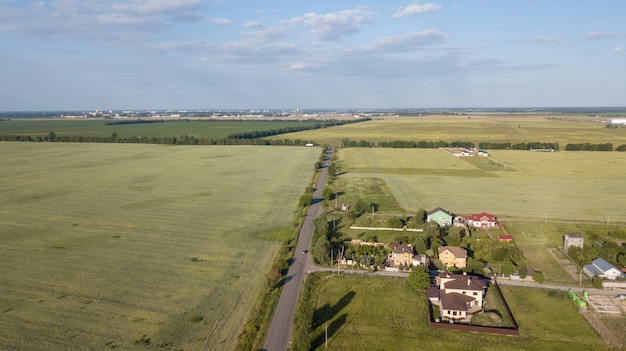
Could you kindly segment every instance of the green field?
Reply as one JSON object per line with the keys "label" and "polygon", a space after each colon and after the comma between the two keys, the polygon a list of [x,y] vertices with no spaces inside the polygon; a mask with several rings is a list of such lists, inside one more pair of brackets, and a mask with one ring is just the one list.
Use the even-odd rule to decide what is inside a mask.
{"label": "green field", "polygon": [[327,129],[306,131],[290,134],[291,139],[313,140],[318,143],[325,143],[331,145],[341,145],[343,138],[356,141],[363,140],[372,142],[401,140],[418,141],[472,141],[478,146],[478,142],[508,142],[512,144],[524,142],[558,142],[563,150],[568,143],[612,143],[614,147],[626,143],[626,128],[609,129],[597,118],[574,116],[510,116],[472,116],[470,120],[465,116],[438,116],[390,118],[340,126]]}
{"label": "green field", "polygon": [[298,198],[310,181],[319,152],[318,148],[230,146],[195,147],[127,144],[23,143],[1,142],[2,170],[0,174],[0,308],[0,350],[65,349],[142,349],[146,348],[224,350],[233,349],[238,335],[261,290],[267,272],[282,240],[287,238]]}
{"label": "green field", "polygon": [[159,123],[105,125],[108,122],[118,122],[110,120],[83,120],[61,119],[11,119],[13,120],[0,122],[0,135],[28,135],[33,137],[40,136],[46,136],[52,131],[58,136],[89,136],[106,137],[110,136],[115,132],[119,137],[124,138],[136,136],[159,137],[171,137],[183,135],[192,135],[197,138],[216,139],[225,138],[231,134],[254,131],[262,131],[292,127],[307,126],[319,123],[319,121],[286,121],[282,120],[262,121],[249,120],[245,121],[237,121],[231,120],[221,121],[175,120]]}
{"label": "green field", "polygon": [[567,293],[528,288],[502,287],[503,293],[519,326],[519,336],[514,337],[434,329],[428,326],[427,303],[425,296],[417,293],[408,286],[404,279],[346,274],[342,277],[320,279],[319,289],[312,294],[316,299],[315,324],[311,336],[315,350],[325,350],[325,332],[328,325],[328,350],[449,350],[453,349],[474,350],[609,350],[595,331],[577,311],[575,304],[567,297]]}
{"label": "green field", "polygon": [[549,153],[525,151],[501,150],[491,151],[489,158],[467,157],[455,157],[441,150],[433,149],[344,148],[338,150],[342,182],[350,183],[365,178],[381,178],[390,189],[401,207],[409,211],[415,211],[420,208],[431,209],[440,206],[458,214],[475,213],[485,211],[500,217],[522,217],[553,220],[557,219],[626,222],[626,214],[617,204],[622,203],[626,187],[622,177],[626,172],[626,154],[618,152],[559,152]]}

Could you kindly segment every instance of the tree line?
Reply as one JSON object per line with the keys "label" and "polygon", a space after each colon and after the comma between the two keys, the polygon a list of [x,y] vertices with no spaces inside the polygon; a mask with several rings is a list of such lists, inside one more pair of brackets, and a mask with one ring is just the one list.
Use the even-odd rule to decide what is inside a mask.
{"label": "tree line", "polygon": [[[476,144],[469,141],[455,141],[451,142],[443,141],[419,141],[401,140],[372,142],[365,140],[351,140],[345,137],[340,144],[344,147],[369,147],[392,148],[476,148]],[[478,142],[478,149],[505,150],[547,150],[560,151],[560,146],[558,142],[537,142],[519,143],[513,144],[509,142]],[[601,143],[597,144],[586,143],[566,144],[565,151],[614,151],[612,143]],[[617,151],[626,151],[626,144],[623,144],[614,149]]]}
{"label": "tree line", "polygon": [[78,142],[101,143],[128,143],[151,144],[184,145],[289,145],[299,145],[304,146],[310,141],[299,139],[278,139],[274,140],[262,139],[246,139],[222,138],[218,139],[206,138],[198,138],[192,135],[184,135],[169,137],[148,137],[144,136],[140,137],[135,136],[129,137],[119,137],[115,132],[110,136],[79,136],[75,135],[67,136],[58,136],[53,132],[45,136],[13,135],[0,135],[0,141],[39,142]]}
{"label": "tree line", "polygon": [[349,120],[333,120],[323,121],[316,123],[312,125],[294,126],[262,131],[258,131],[242,132],[229,135],[228,138],[237,139],[251,139],[260,138],[277,135],[308,130],[320,129],[323,128],[367,121],[372,120],[369,118],[359,118],[361,119]]}

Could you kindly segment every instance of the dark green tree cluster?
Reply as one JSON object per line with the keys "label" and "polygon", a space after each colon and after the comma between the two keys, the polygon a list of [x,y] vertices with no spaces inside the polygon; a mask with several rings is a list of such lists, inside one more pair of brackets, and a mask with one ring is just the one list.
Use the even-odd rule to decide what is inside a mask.
{"label": "dark green tree cluster", "polygon": [[568,256],[576,262],[581,267],[586,264],[588,264],[593,260],[599,257],[614,265],[621,265],[626,266],[626,248],[618,244],[611,240],[606,240],[602,241],[597,237],[591,240],[587,240],[583,248],[573,246],[568,249]]}
{"label": "dark green tree cluster", "polygon": [[565,150],[568,151],[612,151],[614,146],[610,143],[591,144],[589,143],[580,143],[578,144],[567,144]]}
{"label": "dark green tree cluster", "polygon": [[283,134],[297,132],[307,130],[311,130],[324,128],[334,126],[338,126],[348,124],[361,122],[371,120],[368,118],[360,118],[362,119],[348,120],[329,120],[320,122],[312,125],[294,126],[262,131],[257,131],[243,132],[232,134],[227,137],[230,139],[254,139]]}
{"label": "dark green tree cluster", "polygon": [[105,125],[121,125],[142,124],[159,123],[163,123],[166,121],[164,120],[157,120],[149,119],[151,120],[137,119],[125,119],[121,120],[117,120],[105,122]]}
{"label": "dark green tree cluster", "polygon": [[417,266],[413,267],[411,272],[407,278],[407,282],[414,290],[419,291],[427,289],[430,285],[430,275],[427,266]]}
{"label": "dark green tree cluster", "polygon": [[344,257],[348,259],[353,259],[361,265],[367,267],[373,266],[376,267],[382,267],[391,251],[389,247],[381,245],[376,246],[364,245],[351,245],[349,244],[345,246]]}
{"label": "dark green tree cluster", "polygon": [[553,143],[531,142],[529,143],[520,143],[511,145],[512,150],[546,150],[551,149],[557,151],[559,150],[559,143],[557,142]]}
{"label": "dark green tree cluster", "polygon": [[224,138],[220,139],[202,138],[197,138],[192,135],[183,135],[176,137],[148,137],[144,136],[140,137],[135,136],[127,137],[119,137],[114,133],[116,137],[84,136],[79,136],[75,135],[67,136],[57,136],[54,132],[50,132],[48,136],[38,136],[34,137],[26,135],[0,135],[0,141],[42,142],[78,142],[101,143],[130,143],[153,144],[180,145],[275,145],[298,146],[304,146],[308,142],[300,139],[290,140],[292,139],[277,139],[273,140],[263,139],[242,139]]}
{"label": "dark green tree cluster", "polygon": [[626,144],[623,144],[619,145],[616,149],[616,151],[620,151],[621,152],[626,151]]}

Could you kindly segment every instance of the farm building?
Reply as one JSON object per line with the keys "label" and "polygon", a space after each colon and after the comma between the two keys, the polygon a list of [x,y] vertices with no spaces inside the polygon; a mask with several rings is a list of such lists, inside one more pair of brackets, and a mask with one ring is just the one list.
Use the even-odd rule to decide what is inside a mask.
{"label": "farm building", "polygon": [[468,215],[465,219],[467,224],[472,227],[479,228],[495,228],[497,225],[497,219],[494,215],[484,212],[480,212],[482,213]]}
{"label": "farm building", "polygon": [[564,245],[563,243],[564,251],[567,253],[570,247],[574,246],[582,249],[584,245],[584,239],[582,234],[576,233],[568,233],[564,235]]}
{"label": "farm building", "polygon": [[498,238],[500,241],[509,242],[513,241],[515,239],[510,235],[500,235]]}
{"label": "farm building", "polygon": [[624,118],[616,118],[618,119],[613,119],[607,120],[606,124],[622,125],[626,125],[626,119]]}
{"label": "farm building", "polygon": [[596,258],[598,259],[593,260],[591,264],[588,264],[584,266],[583,270],[588,277],[592,278],[597,276],[606,279],[614,280],[619,277],[625,277],[624,273],[608,262],[601,258]]}

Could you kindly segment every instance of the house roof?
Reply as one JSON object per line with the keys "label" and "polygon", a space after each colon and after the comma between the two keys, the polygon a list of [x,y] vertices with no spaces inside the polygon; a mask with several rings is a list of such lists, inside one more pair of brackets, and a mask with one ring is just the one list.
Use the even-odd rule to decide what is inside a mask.
{"label": "house roof", "polygon": [[473,214],[466,216],[466,219],[472,221],[481,222],[479,221],[495,222],[497,221],[495,216],[491,214],[484,212],[482,212],[478,214]]}
{"label": "house roof", "polygon": [[616,269],[614,266],[603,259],[602,258],[598,258],[592,261],[592,265],[596,267],[596,268],[604,273],[612,269]]}
{"label": "house roof", "polygon": [[510,235],[501,235],[497,238],[500,238],[498,239],[502,241],[509,240],[513,240],[513,237]]}
{"label": "house roof", "polygon": [[442,284],[446,290],[451,290],[449,289],[458,290],[481,291],[488,286],[485,281],[479,278],[468,275],[456,274],[448,274],[441,277],[443,279],[453,279],[448,281],[442,282]]}
{"label": "house roof", "polygon": [[411,246],[397,242],[394,242],[390,244],[390,246],[393,250],[394,255],[395,254],[399,254],[408,253],[412,256],[413,256],[413,249]]}
{"label": "house roof", "polygon": [[567,238],[583,238],[583,235],[579,233],[566,233],[565,236]]}
{"label": "house roof", "polygon": [[470,303],[475,300],[473,297],[453,292],[448,294],[444,289],[441,293],[440,298],[442,309],[447,310],[465,311],[469,311],[470,307]]}
{"label": "house roof", "polygon": [[439,287],[435,286],[430,286],[427,290],[428,299],[433,298],[439,299],[440,293]]}
{"label": "house roof", "polygon": [[442,212],[452,217],[454,215],[451,212],[444,209],[440,207],[438,207],[432,210],[427,212],[428,217],[429,216],[438,212]]}
{"label": "house roof", "polygon": [[455,246],[442,246],[444,247],[439,247],[438,251],[440,255],[447,250],[451,252],[456,258],[468,258],[467,251],[463,248]]}

